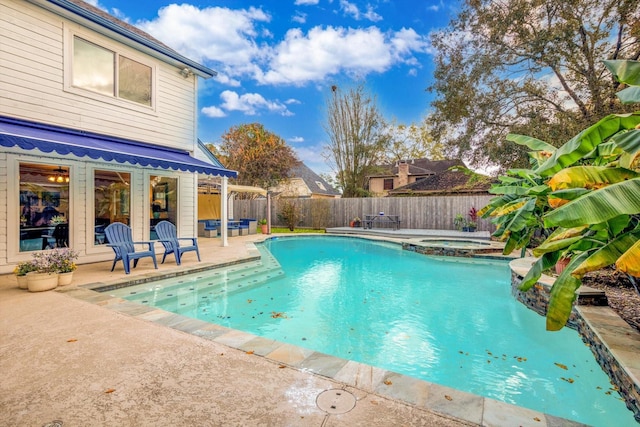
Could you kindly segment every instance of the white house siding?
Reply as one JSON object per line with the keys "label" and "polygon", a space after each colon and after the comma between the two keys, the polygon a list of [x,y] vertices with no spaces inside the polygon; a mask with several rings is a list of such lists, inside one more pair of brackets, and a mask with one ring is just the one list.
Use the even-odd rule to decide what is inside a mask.
{"label": "white house siding", "polygon": [[[191,151],[197,151],[196,138],[197,79],[194,75],[186,78],[180,75],[179,69],[87,29],[25,1],[0,0],[0,115],[76,129]],[[134,240],[149,239],[149,175],[178,177],[179,186],[178,233],[183,236],[195,236],[197,229],[197,174],[139,167],[127,164],[109,163],[31,150],[27,151],[14,147],[0,150],[0,273],[9,273],[17,262],[31,258],[30,252],[19,252],[19,188],[18,168],[20,162],[52,164],[70,168],[70,245],[80,253],[80,263],[113,259],[113,253],[109,247],[93,245],[94,232],[92,220],[94,213],[93,168],[124,171],[131,174],[131,204],[130,217]],[[152,65],[155,82],[155,107],[150,109],[107,97],[65,88],[65,54],[68,50],[69,37],[74,32],[88,36],[89,40],[137,60],[141,59]]]}
{"label": "white house siding", "polygon": [[[77,25],[25,1],[0,0],[0,62],[3,71],[0,75],[0,110],[2,114],[18,118],[100,133],[193,151],[196,138],[195,90],[196,76],[185,78],[179,74],[179,69]],[[89,35],[91,41],[131,57],[155,64],[154,73],[156,85],[155,96],[155,110],[86,91],[76,90],[72,92],[64,91],[64,52],[73,31],[83,35]]]}

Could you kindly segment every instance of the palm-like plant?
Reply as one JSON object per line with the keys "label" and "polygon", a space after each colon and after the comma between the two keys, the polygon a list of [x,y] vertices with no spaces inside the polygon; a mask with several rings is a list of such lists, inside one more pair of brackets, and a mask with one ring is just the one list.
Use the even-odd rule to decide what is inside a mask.
{"label": "palm-like plant", "polygon": [[[535,255],[540,257],[524,279],[520,289],[526,290],[535,284],[543,271],[553,266],[560,257],[568,257],[572,260],[553,285],[547,315],[547,330],[559,330],[566,324],[576,297],[576,291],[584,274],[614,264],[635,283],[633,277],[640,277],[640,167],[638,159],[640,152],[640,111],[632,114],[608,116],[581,132],[558,149],[540,140],[520,135],[510,135],[507,139],[532,148],[531,158],[534,165],[531,170],[510,171],[501,181],[507,185],[495,187],[491,191],[500,195],[479,212],[485,217],[492,216],[499,229],[493,234],[506,240],[505,253],[528,245],[535,228],[543,228],[548,235],[545,241],[533,251]],[[640,61],[605,61],[607,66],[620,82],[630,86],[618,94],[620,101],[627,103],[640,102]]]}

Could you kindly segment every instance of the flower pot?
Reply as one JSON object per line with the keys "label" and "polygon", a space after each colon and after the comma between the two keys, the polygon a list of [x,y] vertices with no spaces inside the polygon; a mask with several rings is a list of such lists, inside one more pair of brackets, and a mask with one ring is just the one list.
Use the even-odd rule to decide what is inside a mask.
{"label": "flower pot", "polygon": [[353,227],[351,228],[355,227],[355,221],[350,221],[350,227]]}
{"label": "flower pot", "polygon": [[268,225],[266,224],[261,224],[261,233],[264,234],[268,234]]}
{"label": "flower pot", "polygon": [[29,292],[38,292],[51,290],[56,288],[58,284],[58,275],[55,273],[44,273],[32,272],[27,274],[27,284]]}
{"label": "flower pot", "polygon": [[20,289],[27,289],[28,287],[27,276],[25,275],[21,275],[23,276],[16,276],[17,281]]}
{"label": "flower pot", "polygon": [[58,286],[62,286],[69,285],[72,283],[73,275],[73,270],[72,272],[60,273],[58,273]]}

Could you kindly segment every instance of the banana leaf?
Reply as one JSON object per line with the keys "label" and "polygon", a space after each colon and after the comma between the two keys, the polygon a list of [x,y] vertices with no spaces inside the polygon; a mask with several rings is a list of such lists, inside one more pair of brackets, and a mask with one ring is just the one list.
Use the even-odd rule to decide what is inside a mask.
{"label": "banana leaf", "polygon": [[505,138],[509,141],[515,142],[517,144],[525,146],[533,150],[538,151],[547,151],[551,153],[556,152],[556,147],[544,141],[528,136],[517,134],[508,134]]}
{"label": "banana leaf", "polygon": [[636,178],[621,182],[593,191],[546,214],[543,218],[545,227],[561,226],[567,228],[589,224],[595,224],[607,221],[622,214],[627,214],[631,215],[640,213],[640,178]]}
{"label": "banana leaf", "polygon": [[601,166],[576,166],[561,170],[552,177],[548,183],[552,190],[558,190],[572,188],[580,188],[589,189],[600,188],[612,184],[634,178],[640,177],[640,173],[624,168],[613,168]]}
{"label": "banana leaf", "polygon": [[619,270],[624,272],[632,276],[636,277],[640,277],[640,241],[638,241],[630,248],[617,260],[616,265]]}
{"label": "banana leaf", "polygon": [[[600,249],[596,251],[580,264],[576,268],[572,273],[573,277],[580,279],[588,272],[595,271],[615,263],[616,261],[640,240],[640,231],[637,231],[625,234],[613,240]],[[640,247],[637,249],[640,251]]]}
{"label": "banana leaf", "polygon": [[588,253],[583,253],[571,259],[570,263],[555,281],[551,289],[549,304],[546,317],[546,329],[550,331],[556,331],[562,329],[568,320],[572,310],[573,304],[577,297],[576,290],[581,286],[581,281],[571,275],[575,267],[583,262],[589,255]]}
{"label": "banana leaf", "polygon": [[548,239],[539,246],[533,250],[533,256],[540,256],[546,253],[553,252],[557,252],[562,250],[583,239],[582,235],[578,236],[551,241]]}
{"label": "banana leaf", "polygon": [[525,276],[519,287],[519,290],[524,291],[528,291],[538,280],[541,276],[542,272],[554,266],[557,262],[559,255],[557,252],[545,254],[541,257],[533,264],[531,268]]}
{"label": "banana leaf", "polygon": [[621,149],[630,154],[636,154],[640,153],[640,129],[633,129],[628,131],[619,133],[613,136],[610,141],[614,143]]}
{"label": "banana leaf", "polygon": [[571,201],[583,196],[591,191],[583,188],[571,188],[567,189],[554,191],[548,194],[549,198],[555,198],[567,200]]}
{"label": "banana leaf", "polygon": [[531,199],[517,199],[502,206],[495,209],[491,214],[491,216],[503,216],[520,209],[526,204],[528,200],[533,200]]}
{"label": "banana leaf", "polygon": [[640,98],[640,88],[636,87],[628,87],[615,94],[623,104],[633,104],[639,102]]}
{"label": "banana leaf", "polygon": [[549,159],[533,171],[542,176],[550,176],[556,173],[562,169],[570,166],[591,153],[600,144],[620,131],[635,128],[640,122],[640,112],[631,114],[610,115],[602,119],[593,125],[579,133],[555,151]]}
{"label": "banana leaf", "polygon": [[640,62],[628,60],[604,60],[603,62],[609,71],[614,75],[615,79],[621,83],[624,83],[631,86],[640,86]]}
{"label": "banana leaf", "polygon": [[530,199],[518,210],[516,211],[511,220],[507,226],[508,230],[517,231],[521,230],[527,226],[530,222],[529,221],[533,216],[532,212],[534,211],[535,207],[535,199]]}

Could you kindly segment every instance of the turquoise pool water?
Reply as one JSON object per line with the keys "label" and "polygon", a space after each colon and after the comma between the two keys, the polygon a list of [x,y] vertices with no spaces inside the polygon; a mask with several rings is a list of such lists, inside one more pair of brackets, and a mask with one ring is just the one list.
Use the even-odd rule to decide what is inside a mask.
{"label": "turquoise pool water", "polygon": [[[633,417],[576,332],[567,328],[553,333],[545,331],[544,318],[527,309],[510,295],[510,275],[507,263],[474,261],[458,258],[436,259],[403,250],[397,245],[353,238],[315,237],[273,238],[260,248],[270,269],[265,272],[256,267],[215,273],[208,277],[178,279],[118,290],[114,293],[130,300],[344,358],[364,363],[436,383],[596,426],[636,425]],[[234,279],[214,282],[215,275]]]}

